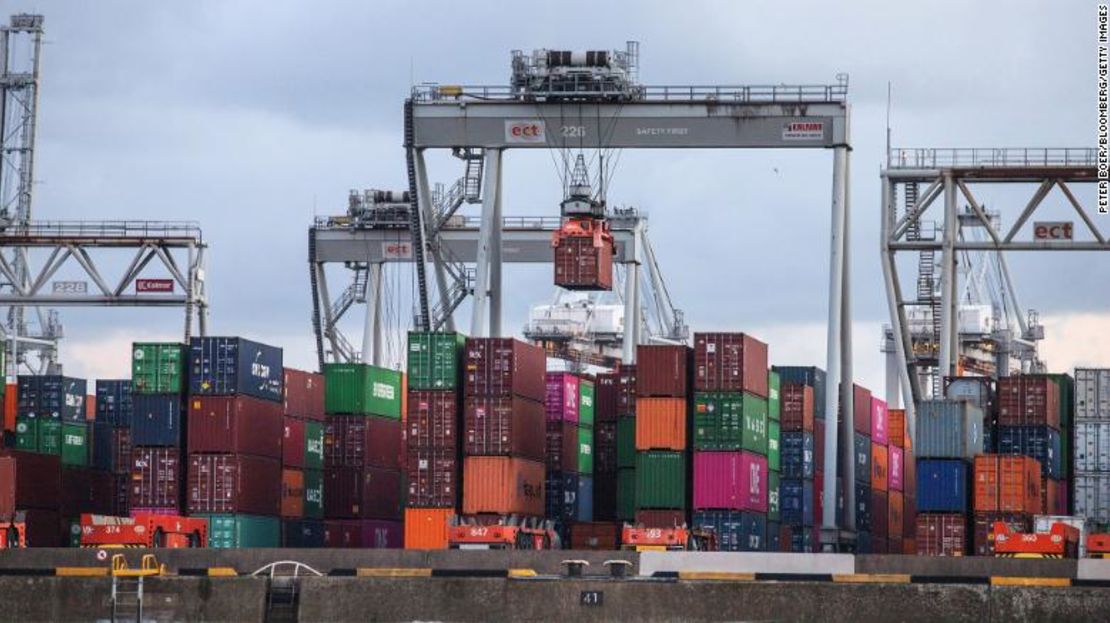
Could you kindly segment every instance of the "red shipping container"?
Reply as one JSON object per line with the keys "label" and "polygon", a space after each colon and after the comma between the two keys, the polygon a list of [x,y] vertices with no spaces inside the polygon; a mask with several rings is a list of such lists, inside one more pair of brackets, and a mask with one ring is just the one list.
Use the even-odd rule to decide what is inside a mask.
{"label": "red shipping container", "polygon": [[[597,485],[597,476],[604,474],[616,474],[618,467],[617,434],[618,423],[614,422],[602,422],[596,424],[594,430],[594,460],[595,490]],[[546,456],[550,457],[550,445]],[[551,425],[549,422],[549,430]]]}
{"label": "red shipping container", "polygon": [[1047,376],[1035,375],[1019,375],[998,379],[998,400],[999,406],[998,423],[1003,426],[1048,426],[1055,429],[1060,429],[1059,389],[1055,380]]}
{"label": "red shipping container", "polygon": [[283,415],[280,403],[239,394],[228,396],[195,396],[188,399],[189,408],[187,430],[188,448],[190,452],[242,454],[264,457],[280,460],[282,456]]}
{"label": "red shipping container", "polygon": [[16,421],[18,413],[18,384],[6,384],[3,400],[3,430],[14,432],[16,427]]}
{"label": "red shipping container", "polygon": [[305,468],[305,421],[297,417],[283,416],[282,460],[282,464],[288,467]]}
{"label": "red shipping container", "polygon": [[636,525],[651,528],[669,528],[680,527],[688,524],[684,510],[650,509],[648,510],[638,510],[635,512],[634,519]]}
{"label": "red shipping container", "polygon": [[62,493],[62,464],[59,456],[11,450],[2,450],[0,456],[9,456],[15,460],[15,505],[17,510],[40,509],[56,510],[60,508]]}
{"label": "red shipping container", "polygon": [[324,504],[326,516],[336,518],[398,520],[401,515],[400,500],[401,486],[400,471],[372,467],[330,467],[325,470]]}
{"label": "red shipping container", "polygon": [[994,522],[999,521],[1008,524],[1011,530],[1021,533],[1032,533],[1032,515],[1020,513],[976,512],[973,517],[973,546],[972,555],[979,556],[994,556],[993,529]]}
{"label": "red shipping container", "polygon": [[[764,398],[768,397],[768,348],[766,344],[744,333],[695,333],[694,338],[694,390],[702,391],[748,392]],[[638,365],[643,366],[643,362],[637,359]]]}
{"label": "red shipping container", "polygon": [[284,368],[284,395],[283,414],[316,421],[322,421],[325,416],[325,384],[323,375],[290,368]]}
{"label": "red shipping container", "polygon": [[637,397],[684,397],[688,395],[688,382],[690,349],[684,346],[662,345],[641,345],[637,347],[636,371]]}
{"label": "red shipping container", "polygon": [[575,523],[570,526],[570,549],[577,550],[615,550],[619,548],[620,532],[620,525],[612,522],[589,522],[585,523]]}
{"label": "red shipping container", "polygon": [[887,492],[872,490],[871,495],[871,533],[878,540],[882,540],[886,538],[889,524],[889,503]]}
{"label": "red shipping container", "polygon": [[870,436],[871,432],[871,391],[857,384],[853,384],[853,409],[854,417],[853,422],[854,430],[864,435]]}
{"label": "red shipping container", "polygon": [[113,477],[108,472],[82,467],[64,467],[62,478],[62,488],[63,492],[60,510],[61,515],[65,517],[75,517],[83,513],[101,514],[106,515],[112,512]]}
{"label": "red shipping container", "polygon": [[889,490],[894,491],[904,491],[903,464],[903,449],[893,446],[888,446],[889,461],[888,470],[888,480]]}
{"label": "red shipping container", "polygon": [[595,383],[595,423],[608,422],[616,422],[618,415],[618,399],[620,391],[619,373],[605,373],[597,375]]}
{"label": "red shipping container", "polygon": [[904,498],[902,493],[898,491],[889,491],[887,495],[888,509],[886,534],[888,539],[891,539],[891,547],[897,547],[899,553],[901,552],[904,523]]}
{"label": "red shipping container", "polygon": [[383,549],[387,548],[396,549],[403,547],[403,524],[399,522],[367,519],[329,519],[324,522],[324,537],[325,547],[332,548],[368,548]]}
{"label": "red shipping container", "polygon": [[453,449],[410,449],[407,458],[407,483],[408,491],[407,502],[410,507],[453,508],[458,504],[460,488],[459,465],[457,461],[457,450]]}
{"label": "red shipping container", "polygon": [[825,420],[821,419],[814,419],[814,461],[815,469],[820,470],[824,470],[825,448]]}
{"label": "red shipping container", "polygon": [[0,521],[9,520],[13,515],[16,509],[16,459],[9,456],[0,456]]}
{"label": "red shipping container", "polygon": [[301,518],[304,514],[304,500],[305,496],[304,481],[304,472],[299,469],[284,468],[281,473],[280,515],[286,518]]}
{"label": "red shipping container", "polygon": [[517,396],[543,403],[546,392],[546,355],[543,349],[511,338],[468,338],[466,342],[465,365],[465,396],[500,397]]}
{"label": "red shipping container", "polygon": [[130,499],[131,507],[174,509],[180,509],[180,486],[183,476],[179,450],[174,447],[133,447]]}
{"label": "red shipping container", "polygon": [[406,428],[406,442],[408,448],[456,448],[458,443],[458,394],[453,390],[421,390],[409,392],[408,398]]}
{"label": "red shipping container", "polygon": [[360,547],[361,537],[361,531],[359,526],[357,520],[328,519],[324,523],[324,535],[325,547],[330,548],[355,548]]}
{"label": "red shipping container", "polygon": [[916,497],[907,493],[903,495],[903,515],[904,521],[903,536],[911,539],[916,538],[917,512]]}
{"label": "red shipping container", "polygon": [[545,472],[543,463],[518,458],[500,457],[470,456],[465,459],[464,468],[463,514],[485,514],[506,515],[515,514],[525,516],[540,517],[544,516],[545,494]]}
{"label": "red shipping container", "polygon": [[901,409],[889,409],[887,412],[889,445],[903,448],[906,446],[905,439],[905,411]]}
{"label": "red shipping container", "polygon": [[1069,488],[1066,480],[1062,480],[1059,484],[1057,491],[1058,494],[1057,507],[1053,514],[1062,515],[1066,515],[1071,514],[1069,506]]}
{"label": "red shipping container", "polygon": [[554,251],[554,284],[567,290],[612,290],[614,246],[611,237],[607,237],[599,232],[597,235],[582,235],[558,236]]}
{"label": "red shipping container", "polygon": [[622,416],[635,414],[636,401],[638,394],[638,377],[635,365],[621,365],[617,373],[619,376],[619,382],[617,399],[618,417]]}
{"label": "red shipping container", "polygon": [[573,374],[565,372],[547,372],[546,377],[546,393],[544,403],[546,419],[550,421],[568,421],[576,423],[579,421],[579,377]]}
{"label": "red shipping container", "polygon": [[714,509],[746,510],[767,513],[767,461],[765,457],[745,451],[741,452],[694,452],[693,502],[695,510]]}
{"label": "red shipping container", "polygon": [[785,432],[814,432],[814,401],[812,388],[806,385],[791,383],[782,383],[780,390],[780,431]]}
{"label": "red shipping container", "polygon": [[1052,514],[1059,505],[1059,498],[1058,491],[1060,487],[1056,480],[1045,477],[1041,479],[1040,493],[1039,500],[1040,514]]}
{"label": "red shipping container", "polygon": [[465,404],[465,428],[464,451],[467,455],[480,456],[515,456],[537,461],[543,461],[545,448],[545,426],[544,407],[542,403],[517,397],[479,397],[467,396]]}
{"label": "red shipping container", "polygon": [[872,395],[870,403],[870,432],[873,442],[886,446],[889,442],[889,427],[887,402]]}
{"label": "red shipping container", "polygon": [[67,543],[68,533],[60,515],[56,510],[34,509],[28,509],[23,512],[25,531],[25,542],[28,547],[64,547]]}
{"label": "red shipping container", "polygon": [[573,472],[579,472],[578,458],[579,446],[579,427],[573,422],[546,422],[546,441],[545,464],[548,470],[554,471]]}
{"label": "red shipping container", "polygon": [[871,543],[871,553],[876,554],[886,554],[890,553],[888,540],[884,537],[874,537],[873,535]]}
{"label": "red shipping container", "polygon": [[888,487],[889,461],[887,446],[871,442],[871,462],[872,472],[870,482],[873,490],[882,491],[886,491]]}
{"label": "red shipping container", "polygon": [[375,416],[340,416],[346,423],[344,437],[344,464],[348,466],[363,467],[376,467],[394,470],[401,467],[399,463],[402,452],[402,438],[403,424],[398,420]]}
{"label": "red shipping container", "polygon": [[280,512],[281,477],[280,461],[271,458],[239,454],[190,454],[187,488],[187,505],[190,513],[242,513],[275,516]]}
{"label": "red shipping container", "polygon": [[973,506],[976,511],[985,512],[1004,512],[1033,513],[1042,512],[1041,471],[1039,462],[1029,456],[985,454],[974,457],[974,493]]}
{"label": "red shipping container", "polygon": [[917,515],[916,546],[918,555],[963,557],[967,552],[967,534],[966,517],[959,514],[930,514]]}

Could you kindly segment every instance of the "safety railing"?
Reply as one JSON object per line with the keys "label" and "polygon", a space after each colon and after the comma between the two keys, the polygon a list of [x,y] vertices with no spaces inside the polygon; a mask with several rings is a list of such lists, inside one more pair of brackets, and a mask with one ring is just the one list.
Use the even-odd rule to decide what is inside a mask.
{"label": "safety railing", "polygon": [[602,99],[621,97],[634,101],[657,102],[711,102],[715,101],[735,103],[833,103],[846,101],[848,84],[846,79],[839,83],[830,85],[690,85],[632,86],[622,89],[613,88],[587,92],[573,91],[522,91],[509,86],[457,85],[421,84],[412,88],[412,101],[419,103],[454,101],[462,99],[475,100],[509,101],[530,98],[563,97],[572,96],[578,98],[596,97]]}
{"label": "safety railing", "polygon": [[922,169],[956,167],[972,168],[1035,167],[1073,167],[1096,166],[1096,150],[1092,148],[892,148],[889,153],[888,163],[890,168],[918,168]]}
{"label": "safety railing", "polygon": [[202,234],[199,223],[194,221],[129,221],[32,221],[26,224],[14,224],[1,231],[0,235],[39,237],[85,237],[108,238],[194,238],[200,241]]}

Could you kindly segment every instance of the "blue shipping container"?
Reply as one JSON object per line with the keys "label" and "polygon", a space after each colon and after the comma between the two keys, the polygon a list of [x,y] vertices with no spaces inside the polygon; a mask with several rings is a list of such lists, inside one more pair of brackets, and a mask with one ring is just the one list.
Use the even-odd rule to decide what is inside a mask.
{"label": "blue shipping container", "polygon": [[796,525],[790,527],[790,551],[794,553],[812,553],[819,550],[819,545],[817,541],[814,528],[805,526]]}
{"label": "blue shipping container", "polygon": [[998,453],[997,442],[998,440],[996,426],[988,424],[986,416],[982,427],[983,443],[983,453],[989,454]]}
{"label": "blue shipping container", "polygon": [[872,511],[871,488],[868,484],[858,483],[855,484],[855,527],[857,531],[870,531],[872,527]]}
{"label": "blue shipping container", "polygon": [[282,526],[282,546],[292,548],[321,548],[325,546],[324,531],[324,525],[322,520],[306,519],[285,519]]}
{"label": "blue shipping container", "polygon": [[549,472],[546,479],[546,517],[567,523],[582,522],[589,522],[593,520],[593,477],[570,472]]}
{"label": "blue shipping container", "polygon": [[854,435],[855,478],[858,483],[870,483],[872,475],[871,456],[872,456],[871,437],[857,432]]}
{"label": "blue shipping container", "polygon": [[856,552],[860,554],[868,554],[873,552],[872,544],[872,536],[870,532],[866,531],[857,531],[856,536],[857,541],[856,546]]}
{"label": "blue shipping container", "polygon": [[275,401],[283,401],[283,351],[279,348],[265,345],[241,338],[231,337],[205,337],[191,339],[189,360],[190,366],[190,392],[194,395],[223,395],[242,394]]}
{"label": "blue shipping container", "polygon": [[719,551],[765,551],[767,523],[765,514],[725,510],[697,511],[693,517],[693,524],[698,529],[714,531],[717,536]]}
{"label": "blue shipping container", "polygon": [[765,547],[765,551],[773,552],[777,552],[781,551],[781,524],[778,522],[769,522],[767,524],[767,535]]}
{"label": "blue shipping container", "polygon": [[780,461],[782,478],[814,478],[814,438],[811,432],[782,432],[780,436]]}
{"label": "blue shipping container", "polygon": [[118,427],[130,427],[133,407],[131,396],[131,380],[124,380],[97,380],[95,388],[96,409],[95,418],[96,422],[102,422]]}
{"label": "blue shipping container", "polygon": [[1042,475],[1055,479],[1063,478],[1061,435],[1058,431],[1046,426],[1000,426],[998,436],[999,454],[1016,454],[1028,456],[1034,458],[1040,462],[1042,467]]}
{"label": "blue shipping container", "polygon": [[936,512],[967,513],[970,506],[969,480],[971,474],[968,463],[960,459],[917,459],[917,512]]}
{"label": "blue shipping container", "polygon": [[131,431],[131,442],[133,446],[179,446],[182,442],[182,398],[176,395],[136,394],[132,396],[133,412]]}
{"label": "blue shipping container", "polygon": [[17,416],[28,418],[48,418],[76,422],[86,422],[85,405],[87,386],[86,380],[54,375],[19,375],[17,379]]}
{"label": "blue shipping container", "polygon": [[112,469],[113,447],[113,427],[109,424],[105,422],[94,422],[90,427],[92,438],[90,441],[92,449],[92,453],[91,466],[98,470],[109,471]]}
{"label": "blue shipping container", "polygon": [[780,481],[780,497],[781,519],[782,523],[792,525],[813,526],[814,522],[815,507],[814,502],[814,485],[812,480],[789,479],[785,478]]}
{"label": "blue shipping container", "polygon": [[807,385],[813,388],[814,410],[814,416],[818,419],[825,419],[825,400],[826,372],[818,367],[792,366],[772,366],[772,370],[778,373],[780,377],[780,383],[790,383]]}

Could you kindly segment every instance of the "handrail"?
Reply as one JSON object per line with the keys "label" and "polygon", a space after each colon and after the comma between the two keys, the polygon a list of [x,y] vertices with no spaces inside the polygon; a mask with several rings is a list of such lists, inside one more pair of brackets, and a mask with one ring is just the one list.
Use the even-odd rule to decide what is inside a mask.
{"label": "handrail", "polygon": [[71,221],[61,220],[55,221],[37,220],[26,223],[13,223],[0,231],[0,236],[55,236],[59,237],[78,236],[92,236],[104,238],[113,237],[125,238],[132,237],[190,237],[200,240],[203,235],[198,221],[149,221],[143,220]]}
{"label": "handrail", "polygon": [[[290,577],[299,577],[299,573],[302,568],[310,572],[316,576],[321,576],[325,575],[306,564],[297,561],[289,560],[282,560],[269,563],[260,568],[251,574],[252,577],[256,577],[267,572],[270,578],[275,578],[275,571],[282,565],[293,565],[293,575]],[[286,576],[276,576],[277,577],[288,577]]]}
{"label": "handrail", "polygon": [[607,98],[620,97],[628,100],[649,102],[716,101],[747,103],[779,103],[820,102],[837,103],[846,101],[848,86],[846,81],[836,84],[762,85],[671,85],[631,86],[624,89],[606,88],[604,83],[598,84],[601,88],[595,91],[520,91],[510,86],[478,85],[441,85],[433,83],[417,85],[412,88],[412,98],[415,103],[452,102],[463,99],[474,101],[488,100],[495,101],[507,101],[546,97]]}
{"label": "handrail", "polygon": [[1096,150],[1092,148],[1014,148],[892,148],[888,155],[888,167],[894,169],[923,169],[943,167],[998,168],[1011,167],[1091,167],[1096,165]]}

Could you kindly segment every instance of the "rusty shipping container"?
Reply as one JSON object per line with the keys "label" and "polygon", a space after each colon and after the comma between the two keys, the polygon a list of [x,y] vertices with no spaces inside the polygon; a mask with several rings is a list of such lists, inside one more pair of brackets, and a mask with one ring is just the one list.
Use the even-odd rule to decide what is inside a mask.
{"label": "rusty shipping container", "polygon": [[283,418],[281,403],[239,394],[214,396],[195,396],[188,399],[187,446],[190,452],[245,454],[277,459],[282,457]]}
{"label": "rusty shipping container", "polygon": [[174,509],[179,510],[181,493],[180,486],[184,476],[179,449],[172,447],[133,447],[132,456],[130,503],[131,507]]}
{"label": "rusty shipping container", "polygon": [[1041,471],[1039,463],[1034,458],[1017,455],[996,455],[990,454],[976,456],[974,462],[974,510],[981,512],[1002,512],[1035,513],[1040,512],[1041,502]]}
{"label": "rusty shipping container", "polygon": [[903,493],[898,491],[891,491],[887,493],[888,509],[888,515],[887,536],[891,541],[892,547],[897,547],[900,551],[902,547],[901,542],[903,535],[905,521],[904,516],[905,507]]}
{"label": "rusty shipping container", "polygon": [[815,415],[813,392],[812,387],[795,383],[782,383],[780,389],[781,402],[780,413],[780,432],[813,432]]}
{"label": "rusty shipping container", "polygon": [[284,368],[283,395],[284,414],[316,421],[323,421],[325,412],[325,388],[323,375],[290,368]]}
{"label": "rusty shipping container", "polygon": [[636,404],[635,447],[637,451],[656,450],[685,450],[687,445],[687,404],[685,398],[639,398]]}
{"label": "rusty shipping container", "polygon": [[889,445],[905,449],[907,440],[905,434],[906,430],[905,417],[905,411],[902,409],[888,409]]}
{"label": "rusty shipping container", "polygon": [[453,390],[420,390],[409,392],[407,401],[406,434],[406,443],[408,448],[456,448],[458,441],[459,413],[459,402],[457,393]]}
{"label": "rusty shipping container", "polygon": [[855,431],[870,437],[871,433],[871,391],[857,384],[853,384],[853,425]]}
{"label": "rusty shipping container", "polygon": [[887,539],[887,532],[889,525],[889,499],[886,491],[881,491],[871,490],[871,497],[870,516],[871,532],[872,536],[878,541]]}
{"label": "rusty shipping container", "polygon": [[567,290],[612,290],[613,256],[614,248],[611,240],[593,236],[562,236],[554,250],[554,284]]}
{"label": "rusty shipping container", "polygon": [[324,438],[325,466],[368,467],[375,467],[387,469],[400,469],[399,461],[402,454],[402,421],[385,417],[358,415],[330,415],[326,420]]}
{"label": "rusty shipping container", "polygon": [[768,348],[766,344],[745,333],[694,333],[694,390],[699,391],[716,391],[747,392],[765,398],[769,396],[768,377]]}
{"label": "rusty shipping container", "polygon": [[401,492],[401,480],[399,471],[372,467],[330,467],[325,470],[325,486],[324,495],[325,515],[330,518],[399,520],[401,516],[400,496]]}
{"label": "rusty shipping container", "polygon": [[280,515],[285,518],[300,518],[304,516],[305,487],[304,473],[301,469],[286,468],[281,470],[280,503]]}
{"label": "rusty shipping container", "polygon": [[889,465],[888,446],[872,442],[871,445],[871,486],[874,491],[885,491],[888,489]]}
{"label": "rusty shipping container", "polygon": [[543,403],[546,392],[546,356],[543,349],[511,338],[468,338],[466,342],[465,365],[465,396],[502,397],[518,396]]}
{"label": "rusty shipping container", "polygon": [[967,528],[967,517],[961,514],[943,513],[936,514],[931,513],[917,515],[916,524],[916,547],[918,555],[961,557],[966,555],[968,539]]}
{"label": "rusty shipping container", "polygon": [[1002,426],[1047,426],[1059,430],[1060,426],[1060,406],[1059,389],[1056,382],[1048,376],[1019,375],[998,379],[998,423]]}
{"label": "rusty shipping container", "polygon": [[468,456],[464,462],[463,513],[468,515],[485,514],[509,515],[513,514],[536,517],[542,517],[544,513],[545,497],[545,472],[543,463],[514,457],[500,457]]}
{"label": "rusty shipping container", "polygon": [[186,494],[189,513],[239,513],[274,516],[280,512],[281,477],[280,461],[267,457],[237,454],[190,454]]}
{"label": "rusty shipping container", "polygon": [[467,396],[465,403],[465,416],[464,453],[474,456],[514,456],[543,462],[545,449],[545,416],[543,403],[518,397],[481,397]]}
{"label": "rusty shipping container", "polygon": [[998,521],[1008,524],[1011,530],[1021,533],[1030,533],[1033,529],[1032,515],[1021,513],[975,512],[973,518],[973,545],[972,554],[976,556],[994,556],[993,524]]}
{"label": "rusty shipping container", "polygon": [[453,447],[449,449],[410,449],[407,454],[406,469],[407,493],[407,504],[412,507],[453,508],[459,503],[460,479],[457,452]]}
{"label": "rusty shipping container", "polygon": [[637,347],[636,380],[638,397],[686,397],[689,393],[689,360],[692,352],[685,346],[661,345],[642,345]]}
{"label": "rusty shipping container", "polygon": [[638,380],[637,369],[635,365],[621,365],[618,370],[619,380],[617,399],[617,416],[634,415],[638,390]]}

